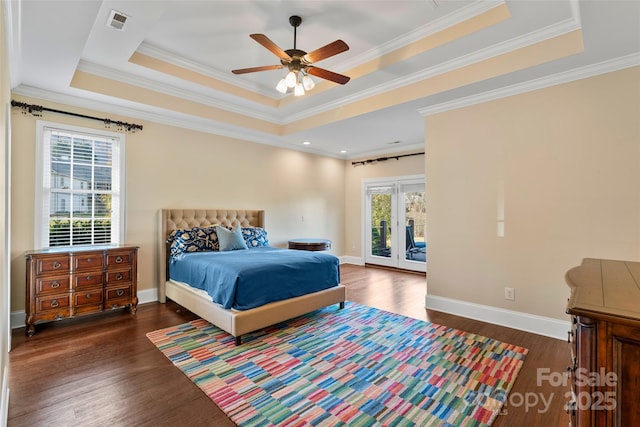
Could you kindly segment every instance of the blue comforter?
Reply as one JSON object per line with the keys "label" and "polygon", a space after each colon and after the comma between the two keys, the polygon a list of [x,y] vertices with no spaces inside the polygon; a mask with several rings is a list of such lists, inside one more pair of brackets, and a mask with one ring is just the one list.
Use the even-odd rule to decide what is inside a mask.
{"label": "blue comforter", "polygon": [[272,302],[291,298],[337,286],[340,282],[339,259],[329,253],[285,249],[270,247],[259,247],[250,249],[218,252],[205,252],[185,253],[178,259],[170,263],[170,278],[188,284],[193,287],[204,290],[212,297],[213,301],[228,309],[246,310]]}

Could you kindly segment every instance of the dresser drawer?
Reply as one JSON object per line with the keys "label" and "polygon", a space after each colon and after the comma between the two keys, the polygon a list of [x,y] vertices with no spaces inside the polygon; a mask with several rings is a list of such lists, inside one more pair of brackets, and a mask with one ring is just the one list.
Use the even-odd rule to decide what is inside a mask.
{"label": "dresser drawer", "polygon": [[105,303],[105,309],[112,309],[131,304],[132,302],[132,288],[129,284],[128,286],[120,286],[111,288],[107,288],[105,291],[106,298]]}
{"label": "dresser drawer", "polygon": [[79,291],[74,293],[74,305],[77,306],[89,304],[95,304],[102,305],[103,295],[102,288],[100,287],[92,290]]}
{"label": "dresser drawer", "polygon": [[132,265],[134,252],[130,251],[122,251],[120,252],[111,252],[107,253],[106,260],[106,268],[110,269],[121,266],[128,266]]}
{"label": "dresser drawer", "polygon": [[77,274],[73,274],[73,286],[76,291],[87,288],[99,286],[103,284],[103,273],[100,271],[96,272],[89,272]]}
{"label": "dresser drawer", "polygon": [[74,264],[74,270],[98,269],[102,270],[104,259],[102,253],[98,253],[84,254],[78,254],[73,256]]}
{"label": "dresser drawer", "polygon": [[106,271],[105,276],[105,281],[108,286],[120,283],[129,282],[131,281],[131,269],[126,270],[112,271]]}
{"label": "dresser drawer", "polygon": [[53,310],[68,309],[70,306],[70,293],[65,294],[49,295],[36,298],[36,306],[38,317],[42,314],[40,313],[49,310]]}
{"label": "dresser drawer", "polygon": [[36,274],[39,275],[57,272],[62,272],[70,270],[70,259],[67,255],[63,257],[48,257],[38,258],[36,262]]}
{"label": "dresser drawer", "polygon": [[65,276],[57,276],[41,278],[36,279],[36,291],[38,295],[44,293],[50,293],[55,292],[59,293],[62,291],[70,291],[70,279],[68,275]]}

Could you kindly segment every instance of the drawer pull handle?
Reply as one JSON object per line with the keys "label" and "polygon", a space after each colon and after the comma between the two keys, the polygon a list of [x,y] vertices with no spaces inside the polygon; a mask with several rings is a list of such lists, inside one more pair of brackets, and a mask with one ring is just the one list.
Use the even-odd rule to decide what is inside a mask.
{"label": "drawer pull handle", "polygon": [[60,283],[57,281],[55,281],[51,283],[50,287],[52,288],[56,288],[60,287]]}
{"label": "drawer pull handle", "polygon": [[125,295],[124,294],[124,290],[119,289],[119,290],[116,291],[116,295],[119,296]]}
{"label": "drawer pull handle", "polygon": [[53,266],[54,269],[59,269],[61,267],[61,263],[57,261],[55,261],[52,266]]}
{"label": "drawer pull handle", "polygon": [[89,263],[93,260],[91,258],[87,258],[86,262]]}
{"label": "drawer pull handle", "polygon": [[121,263],[123,262],[123,258],[121,256],[117,256],[115,260],[116,263]]}
{"label": "drawer pull handle", "polygon": [[87,276],[86,279],[88,281],[90,281],[92,277],[93,276]]}
{"label": "drawer pull handle", "polygon": [[87,293],[86,296],[87,299],[89,299],[93,296],[92,295],[91,293]]}
{"label": "drawer pull handle", "polygon": [[115,278],[118,280],[121,280],[123,278],[123,274],[121,273],[117,273],[119,274],[116,274]]}
{"label": "drawer pull handle", "polygon": [[59,305],[59,303],[57,299],[56,300],[52,300],[51,303],[51,307],[54,308],[58,307]]}

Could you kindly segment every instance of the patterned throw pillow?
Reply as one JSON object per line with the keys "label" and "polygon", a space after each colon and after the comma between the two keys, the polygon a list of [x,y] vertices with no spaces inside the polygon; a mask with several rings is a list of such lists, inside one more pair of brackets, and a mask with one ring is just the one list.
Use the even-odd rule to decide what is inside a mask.
{"label": "patterned throw pillow", "polygon": [[266,230],[260,227],[242,227],[242,235],[248,247],[249,248],[270,246]]}
{"label": "patterned throw pillow", "polygon": [[171,243],[170,254],[171,259],[173,260],[182,253],[192,252],[213,251],[219,250],[219,243],[215,227],[205,227],[207,228],[193,227],[195,228],[174,231],[168,238],[167,243]]}

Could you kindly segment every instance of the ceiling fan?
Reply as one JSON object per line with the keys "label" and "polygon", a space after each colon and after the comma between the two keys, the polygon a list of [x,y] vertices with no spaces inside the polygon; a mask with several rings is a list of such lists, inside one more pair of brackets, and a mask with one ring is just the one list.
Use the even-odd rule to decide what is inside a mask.
{"label": "ceiling fan", "polygon": [[[249,36],[280,58],[281,64],[231,70],[235,74],[241,74],[278,69],[287,67],[290,73],[278,83],[276,89],[285,94],[288,88],[295,88],[296,95],[304,94],[303,86],[308,90],[312,88],[314,84],[308,76],[308,74],[340,84],[345,84],[349,81],[350,77],[315,66],[314,63],[348,50],[349,46],[343,40],[337,40],[309,53],[296,48],[297,27],[301,24],[302,20],[300,16],[294,15],[289,18],[289,22],[294,28],[294,45],[292,49],[283,50],[279,47],[264,34],[253,34]],[[301,72],[302,78],[298,79]]]}

